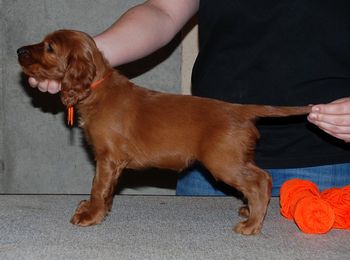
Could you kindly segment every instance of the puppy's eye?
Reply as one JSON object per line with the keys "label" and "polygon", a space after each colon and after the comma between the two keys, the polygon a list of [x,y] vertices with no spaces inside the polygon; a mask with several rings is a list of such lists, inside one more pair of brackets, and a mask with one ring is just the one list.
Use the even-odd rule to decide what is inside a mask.
{"label": "puppy's eye", "polygon": [[49,53],[54,53],[54,50],[51,43],[48,43],[46,47],[46,51]]}

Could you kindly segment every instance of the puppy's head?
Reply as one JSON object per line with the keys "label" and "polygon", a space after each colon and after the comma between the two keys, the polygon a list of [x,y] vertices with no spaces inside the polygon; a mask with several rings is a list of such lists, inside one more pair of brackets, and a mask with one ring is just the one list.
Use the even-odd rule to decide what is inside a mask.
{"label": "puppy's head", "polygon": [[46,36],[43,41],[37,44],[22,47],[17,50],[18,58],[19,62],[23,69],[24,73],[39,80],[47,79],[60,81],[62,85],[61,98],[63,104],[69,107],[86,98],[90,93],[90,86],[96,74],[96,67],[94,63],[94,55],[99,53],[93,39],[85,33],[77,31],[67,30],[58,30]]}

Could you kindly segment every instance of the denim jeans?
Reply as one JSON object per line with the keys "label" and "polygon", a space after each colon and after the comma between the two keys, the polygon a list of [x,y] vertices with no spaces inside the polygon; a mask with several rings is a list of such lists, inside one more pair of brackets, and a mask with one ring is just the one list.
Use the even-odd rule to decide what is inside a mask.
{"label": "denim jeans", "polygon": [[[346,163],[344,164],[339,164],[302,168],[280,169],[265,169],[272,177],[273,185],[272,192],[272,196],[279,196],[279,190],[284,182],[290,179],[297,178],[310,180],[316,184],[320,191],[333,187],[342,187],[350,184],[350,163]],[[190,196],[221,196],[235,194],[236,192],[230,187],[222,183],[217,183],[207,170],[199,166],[196,166],[183,172],[180,176],[177,184],[176,193],[177,195]]]}

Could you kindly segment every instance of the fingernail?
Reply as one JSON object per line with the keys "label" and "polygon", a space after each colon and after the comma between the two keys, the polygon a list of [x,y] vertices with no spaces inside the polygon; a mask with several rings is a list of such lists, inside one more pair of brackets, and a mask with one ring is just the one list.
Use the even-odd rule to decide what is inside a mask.
{"label": "fingernail", "polygon": [[317,117],[314,113],[310,113],[309,116],[308,116],[310,120],[316,120],[317,118]]}
{"label": "fingernail", "polygon": [[313,112],[320,112],[320,107],[316,106],[313,106],[312,109]]}

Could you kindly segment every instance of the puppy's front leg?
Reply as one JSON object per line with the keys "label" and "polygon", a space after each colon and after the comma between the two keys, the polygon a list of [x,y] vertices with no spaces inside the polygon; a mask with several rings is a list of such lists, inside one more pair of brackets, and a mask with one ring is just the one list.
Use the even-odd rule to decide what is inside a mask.
{"label": "puppy's front leg", "polygon": [[115,187],[117,183],[119,177],[121,173],[125,167],[127,163],[125,162],[119,162],[117,163],[110,160],[103,159],[105,160],[98,160],[97,162],[96,173],[94,178],[93,183],[90,199],[81,201],[77,208],[75,213],[71,219],[71,223],[76,225],[83,226],[88,226],[98,224],[102,222],[104,218],[110,210],[112,206],[113,199]]}

